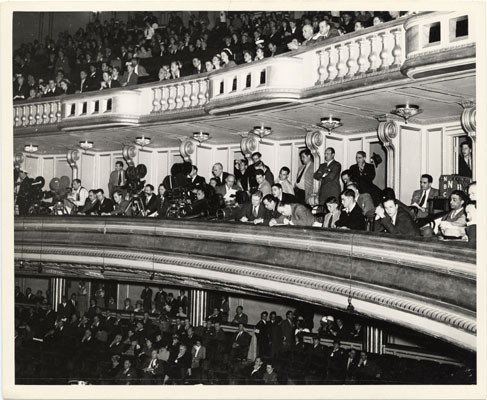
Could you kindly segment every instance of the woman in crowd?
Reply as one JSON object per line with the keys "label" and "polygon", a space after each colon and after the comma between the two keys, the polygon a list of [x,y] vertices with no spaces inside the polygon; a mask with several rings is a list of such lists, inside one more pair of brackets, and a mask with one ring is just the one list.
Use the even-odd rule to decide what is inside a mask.
{"label": "woman in crowd", "polygon": [[223,49],[221,53],[220,53],[222,61],[222,68],[229,68],[233,67],[237,65],[233,59],[233,54],[230,49],[226,48],[224,49]]}
{"label": "woman in crowd", "polygon": [[171,79],[177,79],[181,77],[181,71],[182,65],[180,61],[172,61],[170,65],[170,71]]}
{"label": "woman in crowd", "polygon": [[160,69],[158,73],[158,77],[160,82],[166,80],[171,79],[171,76],[170,67],[166,65],[163,65]]}
{"label": "woman in crowd", "polygon": [[213,66],[215,70],[217,70],[221,68],[221,57],[218,53],[217,55],[213,56],[212,61]]}
{"label": "woman in crowd", "polygon": [[243,55],[244,64],[245,63],[251,63],[253,60],[253,55],[252,51],[248,50],[244,50]]}

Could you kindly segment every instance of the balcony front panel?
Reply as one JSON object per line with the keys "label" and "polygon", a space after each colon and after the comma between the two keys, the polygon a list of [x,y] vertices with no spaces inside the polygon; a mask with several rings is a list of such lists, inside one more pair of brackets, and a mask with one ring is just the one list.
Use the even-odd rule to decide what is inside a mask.
{"label": "balcony front panel", "polygon": [[60,273],[74,276],[86,269],[90,276],[99,275],[100,265],[111,271],[110,278],[116,278],[118,270],[123,277],[133,273],[134,279],[148,279],[147,271],[154,271],[183,281],[194,280],[199,285],[208,282],[212,285],[299,299],[344,309],[350,295],[358,313],[407,325],[431,335],[442,337],[464,347],[474,348],[476,331],[476,292],[475,249],[459,245],[450,245],[424,240],[406,240],[364,233],[355,233],[331,230],[292,228],[278,229],[214,222],[160,220],[156,221],[125,218],[32,217],[17,219],[15,225],[15,256],[17,260],[17,272],[21,272],[19,260],[26,262],[23,268],[31,264],[35,271],[40,261]]}

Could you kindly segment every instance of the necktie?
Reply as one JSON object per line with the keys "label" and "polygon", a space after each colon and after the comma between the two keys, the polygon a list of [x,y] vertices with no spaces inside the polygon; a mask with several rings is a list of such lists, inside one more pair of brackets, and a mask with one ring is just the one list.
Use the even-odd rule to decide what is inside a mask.
{"label": "necktie", "polygon": [[466,160],[467,160],[467,164],[470,169],[472,169],[471,157],[467,157]]}
{"label": "necktie", "polygon": [[120,186],[122,182],[122,178],[121,171],[119,171],[118,184]]}
{"label": "necktie", "polygon": [[254,207],[253,209],[253,213],[254,217],[257,217],[258,216],[257,207]]}
{"label": "necktie", "polygon": [[329,220],[328,222],[328,226],[326,227],[330,228],[332,227],[333,215],[331,215]]}
{"label": "necktie", "polygon": [[300,183],[300,182],[305,170],[306,170],[306,166],[303,166],[303,167],[298,176],[297,179],[296,183]]}
{"label": "necktie", "polygon": [[423,191],[423,194],[420,201],[419,205],[422,207],[423,207],[423,205],[426,199],[426,191]]}

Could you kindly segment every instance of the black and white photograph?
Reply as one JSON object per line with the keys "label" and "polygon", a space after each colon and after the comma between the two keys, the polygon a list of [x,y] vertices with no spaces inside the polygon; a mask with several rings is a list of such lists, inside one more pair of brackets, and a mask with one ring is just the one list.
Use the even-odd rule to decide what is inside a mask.
{"label": "black and white photograph", "polygon": [[485,249],[477,248],[477,222],[480,245],[486,239],[485,196],[485,136],[477,137],[477,106],[481,106],[481,131],[485,131],[485,2],[420,3],[270,2],[252,3],[86,3],[2,4],[2,180],[3,382],[5,398],[77,398],[144,398],[150,389],[152,398],[231,398],[306,398],[330,398],[331,390],[342,397],[410,398],[409,388],[422,388],[415,396],[485,397],[485,296]]}

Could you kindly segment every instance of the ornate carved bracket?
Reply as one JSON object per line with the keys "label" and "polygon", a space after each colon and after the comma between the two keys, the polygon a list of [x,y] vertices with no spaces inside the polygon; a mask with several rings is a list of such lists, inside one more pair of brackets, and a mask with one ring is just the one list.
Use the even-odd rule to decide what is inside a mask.
{"label": "ornate carved bracket", "polygon": [[242,137],[240,144],[241,150],[245,157],[250,161],[251,155],[258,150],[259,146],[259,139],[257,136],[249,134],[247,137]]}
{"label": "ornate carved bracket", "polygon": [[196,152],[196,148],[198,147],[198,143],[194,140],[190,138],[184,138],[186,139],[182,139],[181,144],[179,148],[180,154],[184,161],[187,162],[192,162],[192,157]]}
{"label": "ornate carved bracket", "polygon": [[[325,135],[324,131],[319,129],[313,129],[305,128],[307,133],[305,140],[306,145],[313,155],[314,159],[314,163],[313,168],[315,172],[318,169],[323,159],[325,143],[324,139]],[[308,202],[311,206],[318,205],[319,203],[319,191],[321,182],[314,179],[313,192]]]}
{"label": "ornate carved bracket", "polygon": [[77,162],[80,160],[81,156],[80,151],[76,149],[71,149],[73,150],[68,150],[67,155],[67,161],[72,170],[72,180],[77,179],[78,179],[78,167]]}
{"label": "ornate carved bracket", "polygon": [[123,157],[126,162],[128,166],[135,166],[134,159],[133,161],[134,158],[137,154],[137,150],[135,146],[133,145],[125,145],[122,151]]}
{"label": "ornate carved bracket", "polygon": [[377,130],[378,136],[379,139],[384,146],[386,150],[387,158],[387,186],[395,189],[395,146],[393,141],[399,133],[399,125],[396,121],[391,118],[386,114],[382,114],[375,117],[379,122]]}

